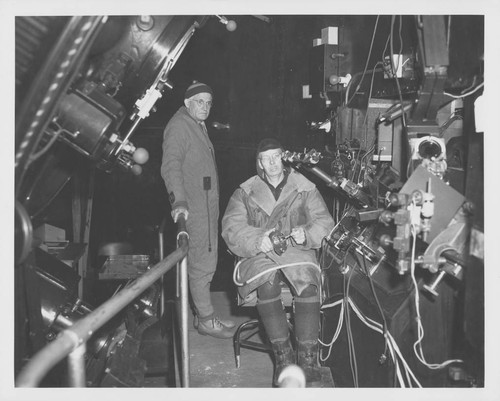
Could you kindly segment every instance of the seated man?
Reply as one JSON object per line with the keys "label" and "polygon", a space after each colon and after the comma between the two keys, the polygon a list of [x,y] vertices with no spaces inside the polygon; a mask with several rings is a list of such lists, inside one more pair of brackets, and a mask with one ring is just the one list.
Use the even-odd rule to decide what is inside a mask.
{"label": "seated man", "polygon": [[[320,269],[317,262],[316,252],[321,246],[322,239],[333,229],[334,223],[322,197],[314,184],[297,171],[283,166],[281,155],[284,149],[276,139],[269,138],[261,141],[257,150],[257,174],[246,181],[233,193],[222,220],[222,235],[230,250],[242,259],[238,266],[239,295],[244,299],[255,291],[257,295],[257,309],[271,344],[275,359],[274,386],[281,371],[290,364],[298,364],[304,371],[308,387],[317,385],[322,381],[318,361],[318,339],[320,320]],[[294,309],[296,357],[292,347],[286,316],[281,299],[281,282],[286,280],[294,297]],[[290,236],[284,247],[275,248],[269,235],[274,232],[279,234],[284,241],[284,236]]]}

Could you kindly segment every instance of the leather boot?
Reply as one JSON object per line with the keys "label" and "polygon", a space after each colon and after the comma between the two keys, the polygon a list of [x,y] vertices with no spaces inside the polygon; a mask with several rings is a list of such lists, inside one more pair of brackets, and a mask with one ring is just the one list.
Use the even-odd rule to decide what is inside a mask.
{"label": "leather boot", "polygon": [[321,383],[321,372],[318,359],[319,346],[318,339],[320,320],[320,304],[317,294],[311,296],[299,297],[295,298],[295,332],[297,347],[297,358],[298,364],[304,371],[306,378],[306,387],[318,387]]}
{"label": "leather boot", "polygon": [[319,387],[321,383],[321,374],[320,367],[318,361],[318,353],[319,345],[317,340],[315,341],[297,341],[297,362],[300,368],[302,368],[306,377],[306,387]]}
{"label": "leather boot", "polygon": [[275,368],[273,378],[273,385],[276,386],[279,375],[284,368],[289,365],[295,363],[295,356],[291,344],[288,323],[280,296],[265,300],[260,300],[257,304],[257,308],[260,318],[272,347],[275,361]]}
{"label": "leather boot", "polygon": [[284,368],[292,364],[295,364],[295,355],[291,343],[290,338],[288,338],[284,341],[275,341],[271,342],[271,345],[274,356],[275,362],[275,367],[273,377],[273,384],[276,388],[278,386],[277,381],[280,374]]}

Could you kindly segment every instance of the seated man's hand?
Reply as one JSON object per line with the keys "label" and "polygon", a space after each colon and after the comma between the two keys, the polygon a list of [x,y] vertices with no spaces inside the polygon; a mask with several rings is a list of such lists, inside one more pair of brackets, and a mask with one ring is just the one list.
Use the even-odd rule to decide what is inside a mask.
{"label": "seated man's hand", "polygon": [[270,252],[270,251],[274,249],[270,237],[269,239],[269,234],[275,229],[272,229],[264,233],[264,235],[259,246],[259,250],[264,253]]}
{"label": "seated man's hand", "polygon": [[297,244],[300,245],[304,244],[306,240],[306,236],[303,227],[297,227],[292,229],[291,234],[292,237]]}
{"label": "seated man's hand", "polygon": [[180,207],[173,210],[172,209],[171,215],[173,219],[174,223],[177,223],[178,218],[180,214],[184,214],[186,220],[187,220],[189,213],[186,208]]}

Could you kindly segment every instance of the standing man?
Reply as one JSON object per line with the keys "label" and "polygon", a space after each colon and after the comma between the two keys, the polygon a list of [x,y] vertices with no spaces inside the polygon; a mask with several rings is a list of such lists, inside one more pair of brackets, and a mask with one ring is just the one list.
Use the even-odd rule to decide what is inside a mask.
{"label": "standing man", "polygon": [[172,210],[172,217],[175,223],[182,212],[186,218],[186,227],[189,235],[188,274],[190,291],[195,310],[194,325],[200,334],[221,338],[232,338],[234,322],[220,319],[215,312],[211,301],[210,284],[217,267],[219,199],[219,185],[213,144],[209,139],[204,121],[208,118],[213,103],[213,91],[207,84],[195,82],[186,89],[184,103],[168,123],[164,131],[161,173],[167,189]]}
{"label": "standing man", "polygon": [[[232,194],[222,221],[222,236],[232,252],[241,258],[234,276],[242,300],[255,293],[257,297],[257,310],[271,344],[275,361],[273,384],[277,385],[279,374],[288,365],[297,364],[304,370],[307,387],[317,386],[322,382],[318,360],[320,313],[320,269],[317,259],[316,251],[321,248],[322,240],[334,227],[334,222],[316,186],[299,172],[283,166],[281,157],[283,149],[279,142],[272,138],[261,140],[257,150],[257,174],[246,181]],[[294,328],[296,355],[293,350],[286,316],[281,299],[281,281],[289,286],[294,297]],[[269,237],[273,232],[283,239],[289,235],[285,246],[277,244]]]}

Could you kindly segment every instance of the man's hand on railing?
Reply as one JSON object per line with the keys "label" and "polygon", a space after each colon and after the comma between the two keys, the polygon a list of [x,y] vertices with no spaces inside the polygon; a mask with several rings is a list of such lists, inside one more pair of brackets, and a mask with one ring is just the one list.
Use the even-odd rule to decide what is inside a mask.
{"label": "man's hand on railing", "polygon": [[180,214],[184,214],[185,220],[189,219],[188,218],[189,213],[188,210],[182,207],[180,207],[173,210],[172,209],[171,215],[173,219],[174,223],[177,223],[178,218]]}

